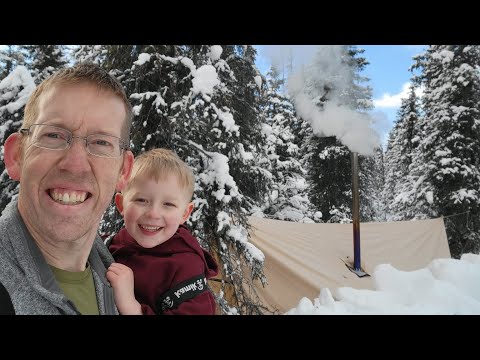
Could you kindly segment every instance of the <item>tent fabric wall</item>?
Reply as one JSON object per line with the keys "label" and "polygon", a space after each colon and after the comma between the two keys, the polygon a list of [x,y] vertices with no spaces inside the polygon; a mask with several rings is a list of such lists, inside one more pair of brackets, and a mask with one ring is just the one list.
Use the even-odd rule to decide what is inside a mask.
{"label": "tent fabric wall", "polygon": [[[283,313],[296,306],[302,297],[306,297],[312,300],[319,296],[321,288],[329,288],[333,293],[337,287],[350,287],[358,289],[376,289],[372,276],[359,277],[348,269],[345,263],[353,263],[353,224],[337,224],[299,223],[254,217],[250,217],[249,222],[252,227],[250,241],[265,254],[265,273],[268,283],[264,288],[259,282],[256,288],[258,295],[264,304]],[[443,219],[437,219],[380,223],[360,223],[360,253],[362,270],[371,275],[378,264],[390,264],[400,270],[411,271],[426,267],[435,258],[451,258]]]}

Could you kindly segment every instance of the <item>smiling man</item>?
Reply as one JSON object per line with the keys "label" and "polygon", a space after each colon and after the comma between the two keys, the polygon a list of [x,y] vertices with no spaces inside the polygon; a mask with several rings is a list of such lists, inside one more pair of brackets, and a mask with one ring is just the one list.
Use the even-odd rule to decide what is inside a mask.
{"label": "smiling man", "polygon": [[112,291],[105,277],[106,270],[113,260],[97,233],[100,221],[115,191],[121,191],[126,185],[133,163],[133,154],[128,149],[132,110],[121,84],[104,70],[93,64],[81,64],[71,68],[63,69],[40,84],[27,102],[23,124],[20,131],[9,136],[4,145],[4,161],[10,177],[20,182],[18,202],[4,210],[0,222],[0,282],[6,289],[12,301],[16,314],[117,314]]}

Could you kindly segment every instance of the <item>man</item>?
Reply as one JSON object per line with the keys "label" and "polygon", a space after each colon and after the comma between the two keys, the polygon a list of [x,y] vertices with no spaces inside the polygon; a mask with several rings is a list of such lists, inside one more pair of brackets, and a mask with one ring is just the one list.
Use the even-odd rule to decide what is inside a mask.
{"label": "man", "polygon": [[112,290],[105,276],[106,270],[113,260],[97,233],[100,221],[115,192],[124,189],[133,164],[133,154],[128,149],[132,112],[131,106],[120,83],[104,70],[93,64],[82,64],[60,70],[37,87],[26,105],[23,125],[19,132],[9,136],[4,145],[4,162],[10,178],[20,182],[18,200],[5,209],[0,220],[0,280],[10,296],[16,314],[118,314],[114,301]]}

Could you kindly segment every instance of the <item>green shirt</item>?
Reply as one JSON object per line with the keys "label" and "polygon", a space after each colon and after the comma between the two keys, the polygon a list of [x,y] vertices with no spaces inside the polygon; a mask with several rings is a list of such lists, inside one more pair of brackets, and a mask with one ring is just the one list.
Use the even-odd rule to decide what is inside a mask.
{"label": "green shirt", "polygon": [[98,315],[99,313],[95,289],[92,272],[88,263],[86,269],[82,272],[71,272],[56,268],[50,264],[50,266],[60,287],[65,295],[73,302],[82,315]]}

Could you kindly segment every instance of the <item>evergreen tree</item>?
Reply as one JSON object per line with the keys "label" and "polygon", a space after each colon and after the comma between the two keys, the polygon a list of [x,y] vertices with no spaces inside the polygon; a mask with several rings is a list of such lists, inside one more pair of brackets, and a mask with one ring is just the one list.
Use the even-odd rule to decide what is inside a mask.
{"label": "evergreen tree", "polygon": [[418,67],[422,67],[421,81],[425,86],[423,105],[425,116],[421,124],[422,138],[412,162],[412,182],[410,193],[418,217],[450,216],[445,221],[450,248],[453,257],[459,258],[465,252],[477,253],[480,249],[480,221],[479,212],[480,200],[479,196],[480,182],[479,164],[480,138],[479,128],[480,122],[480,82],[478,74],[479,60],[479,47],[470,45],[437,45],[429,47],[418,60]]}
{"label": "evergreen tree", "polygon": [[280,93],[284,82],[276,68],[272,67],[268,75],[268,89],[265,95],[265,102],[262,106],[266,123],[263,126],[263,132],[266,136],[265,151],[269,160],[266,164],[274,179],[272,190],[267,196],[267,201],[263,213],[275,219],[294,221],[312,222],[313,210],[306,192],[307,183],[304,177],[305,171],[298,160],[300,152],[292,130],[298,122],[292,104],[288,98]]}
{"label": "evergreen tree", "polygon": [[65,51],[66,51],[65,46],[59,45],[25,45],[21,47],[24,51],[27,59],[27,65],[34,78],[37,85],[61,68],[67,65],[67,61]]}
{"label": "evergreen tree", "polygon": [[[23,119],[23,113],[25,105],[30,95],[35,90],[35,84],[28,70],[23,66],[17,66],[9,75],[0,82],[0,141],[3,145],[9,135],[20,130]],[[4,148],[2,145],[0,155],[0,215],[5,208],[18,193],[18,182],[11,180],[6,170],[4,162]]]}
{"label": "evergreen tree", "polygon": [[420,139],[419,134],[419,126],[420,116],[419,101],[415,93],[415,86],[411,85],[408,98],[402,100],[394,126],[389,135],[389,139],[385,158],[386,168],[384,196],[386,203],[387,219],[394,221],[411,219],[415,215],[410,212],[411,206],[403,202],[404,192],[409,185],[410,166],[412,163],[412,157]]}
{"label": "evergreen tree", "polygon": [[[384,157],[383,150],[380,146],[374,149],[374,155],[370,157],[363,157],[363,165],[360,174],[361,195],[364,188],[363,197],[364,201],[360,203],[360,213],[363,214],[363,218],[366,221],[385,221],[385,204],[383,196],[383,191],[385,182],[384,173]],[[368,202],[364,200],[368,198]]]}
{"label": "evergreen tree", "polygon": [[374,188],[376,192],[376,202],[374,205],[375,211],[376,221],[382,222],[386,222],[386,205],[385,198],[383,192],[385,185],[385,172],[386,174],[385,165],[385,153],[383,147],[379,146],[379,147],[375,149],[375,153],[374,157],[375,163],[375,183]]}
{"label": "evergreen tree", "polygon": [[80,45],[75,47],[72,51],[73,57],[75,62],[91,62],[103,66],[105,65],[105,61],[106,55],[108,51],[107,49],[107,45]]}
{"label": "evergreen tree", "polygon": [[8,45],[6,49],[0,49],[0,81],[2,80],[10,74],[16,66],[23,65],[25,64],[25,60],[23,54],[19,50],[17,46],[12,45]]}
{"label": "evergreen tree", "polygon": [[322,218],[325,222],[346,223],[351,222],[352,216],[351,208],[352,206],[352,172],[351,167],[350,152],[348,148],[340,143],[335,137],[327,137],[319,138],[312,134],[308,140],[308,147],[309,153],[306,158],[308,166],[309,194],[310,200],[322,214]]}
{"label": "evergreen tree", "polygon": [[[108,47],[106,57],[107,68],[121,79],[134,106],[135,115],[131,135],[131,145],[135,155],[155,147],[171,148],[193,169],[196,179],[194,199],[195,208],[189,220],[189,226],[205,248],[215,255],[221,266],[223,279],[218,284],[217,299],[224,313],[256,314],[263,311],[252,286],[255,279],[263,280],[263,256],[248,240],[247,216],[253,207],[261,202],[267,187],[269,174],[261,165],[264,139],[261,132],[262,116],[259,112],[259,95],[264,85],[262,78],[254,66],[255,51],[251,46],[159,45]],[[117,223],[115,213],[112,209],[106,215],[102,231],[112,232],[111,223]],[[225,296],[233,286],[236,303],[226,301]]]}

